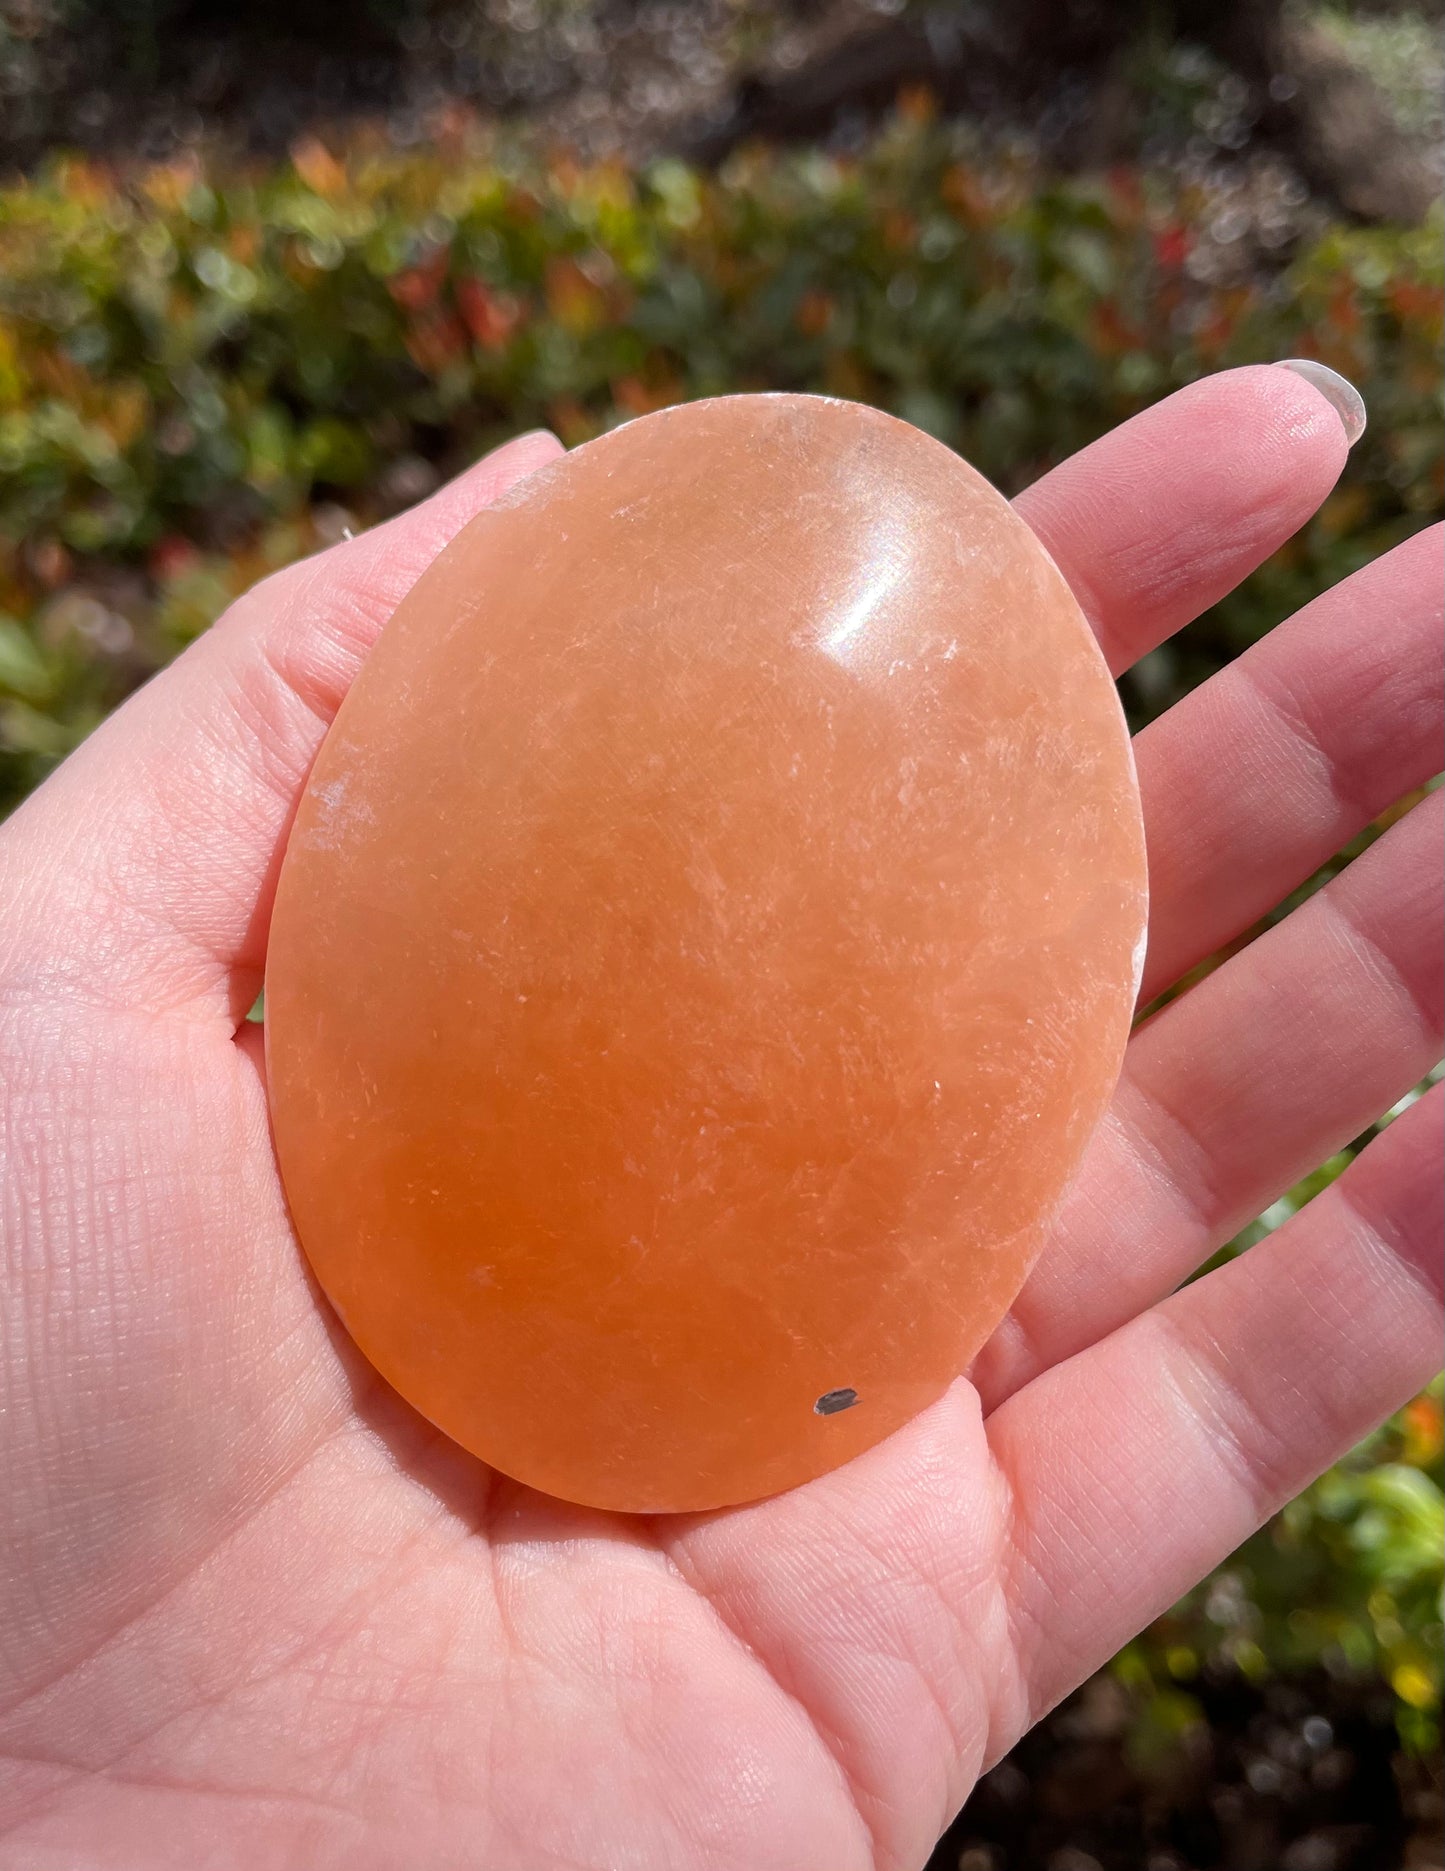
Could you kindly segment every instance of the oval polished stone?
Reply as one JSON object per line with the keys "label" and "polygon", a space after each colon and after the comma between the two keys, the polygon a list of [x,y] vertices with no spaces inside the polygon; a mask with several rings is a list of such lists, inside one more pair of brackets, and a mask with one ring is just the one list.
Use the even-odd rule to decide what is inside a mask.
{"label": "oval polished stone", "polygon": [[750,395],[682,406],[630,423],[536,473],[472,523],[425,574],[382,634],[324,744],[289,841],[270,934],[266,1028],[275,1141],[295,1224],[320,1282],[363,1353],[409,1401],[467,1449],[521,1481],[581,1503],[632,1510],[699,1509],[761,1496],[828,1470],[909,1420],[962,1371],[1009,1306],[1116,1079],[1137,987],[1145,914],[1144,842],[1126,727],[1102,657],[1060,573],[1004,500],[948,449],[888,415],[825,398]]}

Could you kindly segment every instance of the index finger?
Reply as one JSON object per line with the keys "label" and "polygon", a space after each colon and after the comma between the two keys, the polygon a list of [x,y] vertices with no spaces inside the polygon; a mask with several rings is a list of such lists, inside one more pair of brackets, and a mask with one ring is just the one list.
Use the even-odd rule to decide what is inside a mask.
{"label": "index finger", "polygon": [[1314,514],[1336,481],[1349,449],[1341,417],[1321,392],[1288,368],[1253,365],[1200,380],[1135,417],[1063,463],[1018,497],[1014,505],[1047,547],[1075,593],[1116,676],[1227,594]]}

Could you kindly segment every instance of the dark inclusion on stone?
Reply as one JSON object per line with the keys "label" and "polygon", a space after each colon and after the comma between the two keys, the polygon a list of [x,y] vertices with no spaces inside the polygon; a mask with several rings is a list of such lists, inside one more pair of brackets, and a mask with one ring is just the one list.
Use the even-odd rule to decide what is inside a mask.
{"label": "dark inclusion on stone", "polygon": [[858,1400],[857,1391],[850,1387],[843,1387],[828,1391],[818,1398],[814,1406],[815,1413],[825,1416],[837,1413],[852,1407]]}

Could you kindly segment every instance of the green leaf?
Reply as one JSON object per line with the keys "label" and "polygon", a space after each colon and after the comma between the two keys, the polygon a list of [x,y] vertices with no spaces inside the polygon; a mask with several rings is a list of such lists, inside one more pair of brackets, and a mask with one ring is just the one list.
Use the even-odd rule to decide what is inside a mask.
{"label": "green leaf", "polygon": [[53,692],[53,677],[43,657],[21,624],[12,617],[0,615],[0,689],[26,702],[43,703]]}

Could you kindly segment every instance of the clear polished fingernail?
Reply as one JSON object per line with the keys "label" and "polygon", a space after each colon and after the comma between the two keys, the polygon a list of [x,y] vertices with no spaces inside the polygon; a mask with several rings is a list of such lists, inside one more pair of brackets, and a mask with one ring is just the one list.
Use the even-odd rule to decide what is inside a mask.
{"label": "clear polished fingernail", "polygon": [[1349,380],[1326,365],[1311,359],[1294,358],[1280,361],[1279,366],[1293,371],[1321,393],[1336,410],[1344,427],[1348,446],[1353,447],[1365,431],[1367,419],[1366,408],[1361,394]]}

